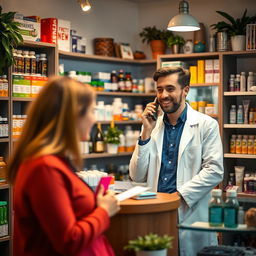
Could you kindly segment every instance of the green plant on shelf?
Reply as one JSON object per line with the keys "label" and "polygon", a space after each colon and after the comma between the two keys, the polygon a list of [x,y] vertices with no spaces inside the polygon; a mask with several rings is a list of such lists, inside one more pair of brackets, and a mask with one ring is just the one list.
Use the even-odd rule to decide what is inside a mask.
{"label": "green plant on shelf", "polygon": [[178,35],[174,35],[176,36],[169,37],[167,41],[167,45],[168,47],[172,47],[173,45],[177,45],[182,46],[186,43],[185,42],[184,38]]}
{"label": "green plant on shelf", "polygon": [[165,249],[172,248],[172,243],[173,237],[167,235],[161,236],[151,233],[149,234],[144,236],[140,236],[133,240],[129,240],[127,245],[123,248],[126,250],[141,251],[152,251]]}
{"label": "green plant on shelf", "polygon": [[118,144],[120,143],[120,139],[119,137],[122,132],[123,131],[121,131],[116,127],[115,127],[113,122],[111,122],[111,126],[109,127],[104,135],[104,140],[106,144]]}
{"label": "green plant on shelf", "polygon": [[19,27],[18,28],[19,23],[14,21],[14,18],[15,12],[12,12],[2,13],[2,8],[0,5],[0,57],[1,55],[0,62],[0,74],[4,73],[4,69],[10,67],[14,62],[13,52],[14,48],[17,48],[23,41],[22,35],[21,35]]}

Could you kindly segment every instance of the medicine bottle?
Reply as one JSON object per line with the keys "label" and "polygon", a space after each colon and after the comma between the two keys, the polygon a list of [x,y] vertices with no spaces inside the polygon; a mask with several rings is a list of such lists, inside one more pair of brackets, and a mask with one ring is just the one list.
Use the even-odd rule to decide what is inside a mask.
{"label": "medicine bottle", "polygon": [[237,135],[236,142],[236,154],[241,154],[242,152],[242,135]]}
{"label": "medicine bottle", "polygon": [[48,66],[47,61],[46,54],[42,53],[41,55],[40,53],[39,64],[39,73],[43,76],[47,76]]}
{"label": "medicine bottle", "polygon": [[4,182],[6,181],[7,167],[6,163],[4,162],[4,158],[2,157],[0,157],[0,182]]}
{"label": "medicine bottle", "polygon": [[241,72],[240,79],[240,91],[244,91],[242,92],[246,91],[246,79],[245,72]]}
{"label": "medicine bottle", "polygon": [[248,154],[248,135],[243,135],[242,144],[242,154]]}
{"label": "medicine bottle", "polygon": [[24,74],[28,75],[29,74],[30,74],[31,67],[30,64],[31,66],[29,51],[23,51],[24,65]]}
{"label": "medicine bottle", "polygon": [[253,154],[253,150],[254,152],[253,147],[254,139],[254,135],[249,135],[249,138],[247,143],[248,147],[248,154]]}
{"label": "medicine bottle", "polygon": [[22,54],[22,50],[17,50],[17,73],[22,74],[24,73],[24,58]]}
{"label": "medicine bottle", "polygon": [[237,124],[243,124],[244,123],[243,118],[243,106],[241,105],[239,105],[237,112]]}
{"label": "medicine bottle", "polygon": [[236,135],[232,135],[231,137],[230,144],[230,153],[234,153],[232,154],[236,153]]}
{"label": "medicine bottle", "polygon": [[236,105],[231,105],[229,119],[229,123],[232,124],[236,124],[236,119],[237,121],[236,114]]}
{"label": "medicine bottle", "polygon": [[245,216],[244,210],[242,206],[239,206],[238,215],[238,224],[244,224],[244,214]]}
{"label": "medicine bottle", "polygon": [[238,214],[239,204],[237,198],[237,192],[234,190],[228,190],[226,194],[227,198],[224,204],[224,226],[227,227],[232,228],[236,228],[238,224]]}
{"label": "medicine bottle", "polygon": [[36,73],[36,60],[35,51],[29,51],[30,61],[30,73],[33,75],[37,74]]}
{"label": "medicine bottle", "polygon": [[222,191],[219,189],[213,189],[211,195],[212,193],[212,197],[209,203],[209,225],[214,227],[221,226],[222,226],[223,222],[223,202],[221,197],[222,195]]}

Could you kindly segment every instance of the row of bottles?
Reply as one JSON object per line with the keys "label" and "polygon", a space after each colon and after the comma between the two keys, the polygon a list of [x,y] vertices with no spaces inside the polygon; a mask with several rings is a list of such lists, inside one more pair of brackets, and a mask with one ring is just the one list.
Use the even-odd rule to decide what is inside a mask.
{"label": "row of bottles", "polygon": [[[103,153],[107,151],[106,147],[106,143],[104,138],[105,136],[103,132],[102,131],[101,124],[97,122],[97,128],[96,132],[93,137],[92,135],[89,141],[85,141],[80,143],[80,147],[81,151],[83,154],[94,153]],[[121,153],[122,152],[133,152],[140,132],[139,130],[133,130],[132,131],[131,126],[126,126],[125,132],[120,134],[118,139],[120,142],[118,145],[117,152]]]}
{"label": "row of bottles", "polygon": [[7,165],[4,160],[4,157],[2,156],[0,156],[0,184],[3,183],[7,182],[6,181],[7,169]]}
{"label": "row of bottles", "polygon": [[0,97],[8,97],[9,95],[8,90],[9,92],[9,85],[7,77],[7,75],[4,75],[0,76]]}
{"label": "row of bottles", "polygon": [[15,62],[13,66],[13,74],[18,75],[32,75],[43,76],[47,76],[48,72],[48,66],[47,55],[44,53],[36,54],[35,51],[31,51],[23,50],[25,51],[19,50],[14,50],[13,54]]}
{"label": "row of bottles", "polygon": [[104,106],[104,101],[98,101],[95,110],[96,121],[110,121],[114,119],[116,121],[139,120],[140,120],[140,117],[143,111],[143,106],[140,104],[135,105],[135,109],[131,111],[130,111],[129,107],[127,103],[123,103],[121,98],[114,98],[112,105],[108,104]]}
{"label": "row of bottles", "polygon": [[235,154],[255,154],[256,156],[256,136],[254,135],[232,135],[230,141],[230,153]]}
{"label": "row of bottles", "polygon": [[0,138],[7,138],[8,136],[9,125],[8,124],[8,118],[6,117],[1,117],[0,115]]}
{"label": "row of bottles", "polygon": [[27,118],[27,115],[13,115],[12,126],[12,137],[15,138],[19,138],[22,132],[23,126]]}
{"label": "row of bottles", "polygon": [[256,124],[256,108],[249,108],[250,100],[244,100],[243,103],[243,105],[239,105],[237,109],[236,105],[231,105],[229,113],[229,123],[232,124]]}
{"label": "row of bottles", "polygon": [[244,212],[242,208],[239,209],[239,204],[237,198],[237,192],[234,190],[228,190],[226,193],[226,200],[224,203],[222,200],[222,191],[219,189],[213,189],[212,192],[212,197],[209,203],[209,225],[213,227],[219,227],[224,225],[224,227],[231,228],[236,228],[239,222],[239,224],[243,224],[244,222]]}
{"label": "row of bottles", "polygon": [[250,72],[248,73],[248,77],[246,77],[246,72],[241,72],[241,74],[232,74],[230,75],[229,84],[229,91],[239,91],[243,92],[247,91],[251,91],[251,87],[256,85],[255,80],[256,82],[255,77],[256,73],[252,72]]}
{"label": "row of bottles", "polygon": [[3,237],[8,235],[8,210],[7,201],[0,201],[0,237]]}

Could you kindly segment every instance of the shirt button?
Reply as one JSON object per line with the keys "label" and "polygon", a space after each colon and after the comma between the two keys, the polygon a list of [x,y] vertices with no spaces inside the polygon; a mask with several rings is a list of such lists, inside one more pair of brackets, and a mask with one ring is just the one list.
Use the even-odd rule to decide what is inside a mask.
{"label": "shirt button", "polygon": [[174,129],[175,129],[175,127],[171,128]]}
{"label": "shirt button", "polygon": [[170,144],[171,148],[173,145],[174,144]]}
{"label": "shirt button", "polygon": [[164,178],[165,182],[167,179],[168,178]]}
{"label": "shirt button", "polygon": [[170,164],[171,164],[171,161],[167,162]]}

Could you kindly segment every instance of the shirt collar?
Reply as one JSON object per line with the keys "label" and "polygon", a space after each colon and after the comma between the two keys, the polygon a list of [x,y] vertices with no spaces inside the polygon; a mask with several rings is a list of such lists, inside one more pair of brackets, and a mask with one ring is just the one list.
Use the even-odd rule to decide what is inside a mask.
{"label": "shirt collar", "polygon": [[[183,111],[179,117],[177,121],[177,124],[181,122],[184,123],[185,123],[185,122],[187,118],[187,104],[185,104],[185,107]],[[166,113],[164,113],[164,115],[163,120],[166,125],[170,125],[168,117]]]}

